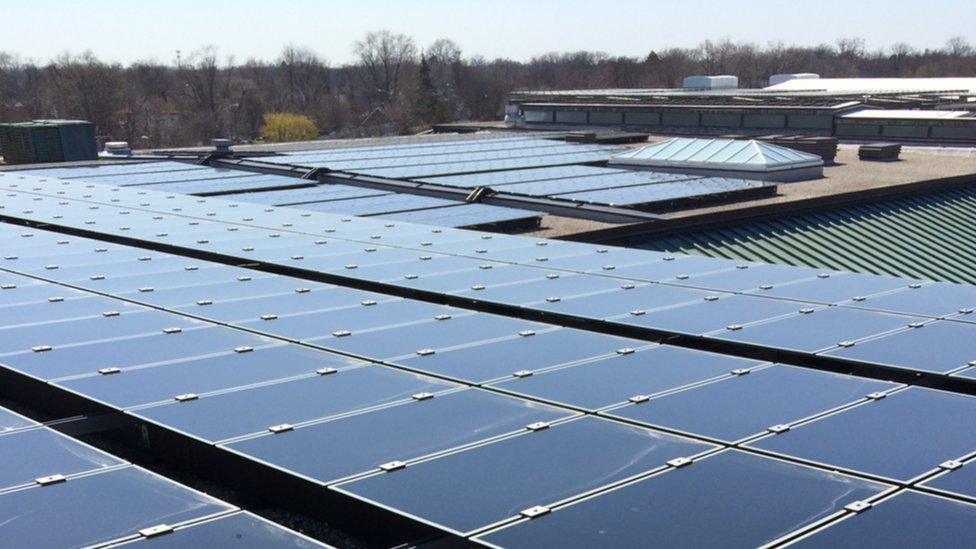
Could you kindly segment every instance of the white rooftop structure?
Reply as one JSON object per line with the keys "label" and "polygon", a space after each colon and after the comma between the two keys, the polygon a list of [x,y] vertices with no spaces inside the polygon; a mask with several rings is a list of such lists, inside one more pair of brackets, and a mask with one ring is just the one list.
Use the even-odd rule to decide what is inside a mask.
{"label": "white rooftop structure", "polygon": [[731,75],[717,75],[715,76],[688,76],[683,79],[683,88],[690,89],[706,89],[710,90],[719,89],[738,89],[738,77]]}
{"label": "white rooftop structure", "polygon": [[614,155],[608,160],[612,166],[648,168],[660,171],[733,177],[785,182],[819,178],[823,173],[823,161],[819,156],[760,141],[678,137]]}
{"label": "white rooftop structure", "polygon": [[768,91],[821,91],[841,93],[862,92],[922,92],[961,91],[969,93],[976,93],[976,78],[825,78],[813,79],[795,78],[764,88]]}
{"label": "white rooftop structure", "polygon": [[974,114],[969,111],[927,110],[887,109],[865,109],[842,114],[840,118],[849,119],[893,119],[916,120],[939,120],[971,117]]}
{"label": "white rooftop structure", "polygon": [[781,73],[770,76],[768,85],[773,86],[790,80],[799,79],[815,80],[820,78],[819,74],[813,73]]}

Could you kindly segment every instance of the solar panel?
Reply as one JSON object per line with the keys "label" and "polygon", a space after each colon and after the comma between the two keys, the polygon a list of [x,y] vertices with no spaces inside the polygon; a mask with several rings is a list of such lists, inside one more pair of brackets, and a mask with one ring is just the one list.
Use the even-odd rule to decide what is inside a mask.
{"label": "solar panel", "polygon": [[506,397],[475,389],[467,389],[308,425],[278,435],[268,434],[228,444],[228,448],[245,456],[275,464],[297,474],[324,484],[330,484],[357,475],[379,471],[381,466],[396,462],[406,463],[419,458],[525,430],[527,425],[558,420],[571,416],[569,412],[522,400]]}
{"label": "solar panel", "polygon": [[[397,360],[398,365],[418,371],[471,383],[478,384],[501,378],[527,379],[538,371],[595,358],[615,355],[619,350],[645,347],[647,343],[636,340],[571,329],[558,329],[541,333],[527,332],[488,342],[439,352],[418,354]],[[499,353],[507,356],[507,360],[498,360]]]}
{"label": "solar panel", "polygon": [[[249,543],[261,539],[304,547],[323,547],[319,543],[237,509],[224,502],[166,479],[27,419],[0,407],[0,418],[15,418],[14,422],[4,421],[5,429],[0,432],[0,516],[7,517],[3,524],[4,543],[13,546],[50,547],[83,547],[149,540],[188,541],[197,534],[179,535],[175,533],[200,528],[199,533],[223,531],[221,539]],[[212,528],[220,520],[232,521]],[[237,532],[226,531],[232,524]]]}
{"label": "solar panel", "polygon": [[601,190],[573,192],[557,195],[562,198],[581,202],[624,206],[643,205],[705,197],[712,195],[753,191],[760,189],[774,189],[775,185],[759,181],[739,179],[713,178],[705,178],[674,182],[666,182]]}
{"label": "solar panel", "polygon": [[133,549],[139,549],[144,546],[156,549],[194,547],[222,547],[227,546],[251,549],[259,549],[273,547],[288,547],[298,549],[320,548],[325,546],[305,536],[284,529],[266,520],[247,512],[240,512],[174,529],[172,533],[161,537],[145,538],[124,545]]}
{"label": "solar panel", "polygon": [[471,159],[463,161],[435,163],[411,166],[377,167],[345,167],[350,171],[361,174],[392,178],[404,178],[413,179],[449,175],[540,167],[605,162],[610,152],[571,152],[560,154],[552,154],[515,158],[475,160]]}
{"label": "solar panel", "polygon": [[198,194],[223,193],[292,187],[305,184],[305,180],[290,177],[270,175],[249,175],[242,177],[236,176],[232,177],[205,179],[193,181],[169,182],[160,182],[141,186],[162,192],[173,192],[187,194]]}
{"label": "solar panel", "polygon": [[643,546],[658,538],[680,547],[761,546],[843,510],[845,505],[877,495],[887,489],[887,485],[731,450],[696,461],[693,465],[672,469],[554,510],[543,516],[523,520],[480,536],[476,539],[498,547],[535,547],[554,544],[563,547]]}
{"label": "solar panel", "polygon": [[976,452],[976,433],[967,427],[976,405],[976,398],[967,395],[955,394],[917,387],[906,389],[790,430],[749,444],[755,448],[877,477],[903,481],[909,481],[938,469],[940,464]]}
{"label": "solar panel", "polygon": [[305,203],[298,206],[300,209],[327,213],[355,215],[359,216],[376,215],[397,212],[433,208],[440,208],[445,206],[460,205],[458,201],[416,195],[392,194],[336,201]]}
{"label": "solar panel", "polygon": [[475,187],[482,186],[495,187],[523,182],[563,179],[594,175],[621,174],[629,173],[624,170],[617,170],[592,166],[580,166],[570,165],[566,166],[524,169],[492,173],[487,173],[418,179],[422,182],[459,187]]}
{"label": "solar panel", "polygon": [[521,221],[538,220],[541,214],[533,211],[476,203],[469,203],[453,206],[387,214],[381,214],[381,218],[394,220],[448,227],[475,227],[501,223]]}
{"label": "solar panel", "polygon": [[972,285],[935,282],[922,284],[912,284],[899,290],[872,296],[865,296],[862,300],[844,302],[844,306],[873,309],[914,315],[939,317],[969,311],[976,308],[976,289]]}
{"label": "solar panel", "polygon": [[[667,467],[666,461],[701,453],[714,447],[702,443],[589,417],[522,434],[440,458],[414,464],[400,470],[376,475],[342,485],[337,489],[354,496],[440,525],[445,529],[460,533],[471,532],[504,520],[517,517],[520,510],[538,506],[547,506],[643,473]],[[550,462],[553,455],[560,456],[557,464]],[[546,468],[546,474],[539,474],[540,468]],[[479,490],[471,490],[470,486],[481,486]]]}
{"label": "solar panel", "polygon": [[75,179],[83,179],[93,176],[124,176],[147,173],[182,171],[206,171],[211,169],[207,166],[198,165],[181,162],[167,161],[160,161],[156,162],[126,162],[93,166],[77,166],[62,168],[50,168],[17,170],[17,174],[34,175],[40,177]]}
{"label": "solar panel", "polygon": [[708,293],[695,300],[676,307],[655,310],[635,309],[637,314],[620,312],[621,316],[610,319],[611,322],[629,326],[635,326],[681,334],[694,335],[704,335],[747,325],[757,322],[794,315],[802,308],[809,308],[804,304],[795,302],[771,300],[755,300],[745,296]]}
{"label": "solar panel", "polygon": [[500,191],[533,196],[550,196],[559,197],[560,195],[611,189],[619,189],[652,184],[660,184],[681,181],[694,181],[702,178],[695,175],[640,171],[628,171],[617,174],[607,169],[608,173],[555,180],[526,182],[506,185],[496,189]]}
{"label": "solar panel", "polygon": [[849,544],[861,547],[922,546],[931,547],[957,547],[962,540],[969,539],[976,533],[973,518],[976,514],[976,506],[910,490],[906,490],[873,505],[869,512],[847,515],[843,520],[833,523],[798,542],[795,547],[835,547]]}
{"label": "solar panel", "polygon": [[55,382],[58,386],[121,409],[157,403],[170,402],[180,395],[203,395],[283,379],[310,377],[320,370],[329,368],[337,370],[362,364],[353,359],[312,349],[292,345],[270,344],[244,353],[235,351],[243,346],[228,349],[220,353],[188,357],[161,365],[145,365],[133,367],[119,367],[120,371],[112,375],[103,375],[96,372]]}
{"label": "solar panel", "polygon": [[377,366],[366,366],[359,368],[346,369],[329,375],[321,375],[312,370],[307,377],[207,396],[183,402],[176,401],[135,411],[134,415],[181,431],[202,439],[214,442],[266,431],[276,425],[301,423],[372,407],[410,399],[413,394],[450,390],[453,385],[423,377]]}
{"label": "solar panel", "polygon": [[100,176],[96,174],[87,175],[81,180],[87,183],[99,183],[111,185],[129,186],[153,185],[189,181],[212,180],[225,180],[255,177],[254,174],[237,170],[213,168],[205,170],[188,170],[142,173],[119,175],[115,174],[104,176]]}
{"label": "solar panel", "polygon": [[823,303],[836,303],[857,297],[880,293],[907,287],[919,281],[909,279],[852,273],[823,273],[815,278],[797,281],[789,284],[775,285],[771,288],[756,289],[753,293],[761,293],[767,296]]}
{"label": "solar panel", "polygon": [[239,200],[247,202],[272,205],[288,205],[301,204],[307,202],[318,202],[394,194],[385,191],[339,184],[327,184],[295,189],[237,193],[228,194],[225,198],[233,200]]}
{"label": "solar panel", "polygon": [[842,407],[864,401],[869,394],[888,391],[899,386],[895,384],[780,365],[774,365],[766,368],[752,368],[745,372],[740,368],[724,371],[728,374],[715,382],[624,406],[605,413],[613,417],[729,443],[740,441],[771,430],[778,431],[811,417],[821,415]]}
{"label": "solar panel", "polygon": [[836,308],[818,309],[805,308],[798,312],[780,319],[746,325],[734,325],[709,336],[716,339],[811,353],[839,347],[845,347],[860,339],[903,328],[920,320],[919,318],[857,310]]}
{"label": "solar panel", "polygon": [[[22,547],[74,547],[96,545],[139,535],[139,531],[162,524],[172,525],[232,510],[230,506],[206,495],[192,491],[147,471],[133,467],[126,467],[95,474],[77,477],[53,486],[34,486],[0,495],[0,516],[19,518],[4,523],[4,543]],[[23,516],[25,510],[30,510],[29,519]]]}
{"label": "solar panel", "polygon": [[976,363],[976,325],[946,320],[919,324],[878,338],[860,342],[853,346],[843,347],[830,351],[825,354],[853,361],[906,369],[944,374],[952,372]]}
{"label": "solar panel", "polygon": [[[430,227],[397,220],[357,218],[255,204],[59,182],[32,192],[37,181],[7,177],[3,214],[148,246],[168,245],[169,254],[39,229],[0,225],[1,268],[104,293],[98,296],[9,272],[0,273],[0,310],[12,311],[0,324],[0,363],[9,375],[44,381],[43,394],[104,406],[150,426],[151,451],[171,451],[186,443],[217,445],[213,455],[250,471],[273,472],[300,495],[329,486],[328,497],[359,499],[364,516],[377,506],[404,519],[494,544],[626,544],[666,534],[669,541],[753,545],[786,540],[856,520],[865,499],[883,507],[893,482],[969,498],[934,481],[967,470],[946,464],[970,459],[976,450],[965,426],[973,397],[917,387],[903,388],[883,379],[909,368],[920,383],[964,388],[970,323],[876,310],[871,301],[928,287],[904,280],[791,268]],[[215,263],[211,254],[236,265],[262,262],[268,270],[292,271],[330,284]],[[822,372],[863,363],[877,380]],[[744,356],[795,356],[805,368],[755,361]],[[171,540],[208,522],[196,517],[177,524]],[[403,298],[421,290],[427,302]]]}
{"label": "solar panel", "polygon": [[492,385],[496,389],[582,410],[594,411],[633,400],[644,400],[652,395],[703,382],[712,379],[727,377],[734,371],[746,370],[759,366],[760,362],[730,356],[668,346],[653,346],[648,348],[618,347],[612,355],[574,365],[549,370],[529,375],[519,375]]}

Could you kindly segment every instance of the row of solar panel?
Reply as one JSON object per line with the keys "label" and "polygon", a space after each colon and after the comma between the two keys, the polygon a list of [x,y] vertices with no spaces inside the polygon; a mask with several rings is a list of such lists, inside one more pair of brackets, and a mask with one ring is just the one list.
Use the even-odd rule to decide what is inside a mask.
{"label": "row of solar panel", "polygon": [[419,179],[423,182],[460,187],[489,186],[499,192],[551,197],[590,203],[630,206],[688,199],[699,199],[712,195],[723,195],[766,188],[772,191],[773,185],[759,181],[645,171],[627,171],[587,166],[545,168]]}
{"label": "row of solar panel", "polygon": [[191,546],[280,547],[326,547],[319,543],[213,498],[121,460],[8,410],[0,407],[0,517],[4,517],[0,529],[5,547],[187,547]]}
{"label": "row of solar panel", "polygon": [[[127,223],[143,218],[145,227],[89,225],[80,219],[91,214],[86,205],[74,220],[75,225],[239,257],[246,260],[270,262],[408,289],[433,291],[486,303],[498,303],[662,332],[686,334],[792,352],[817,353],[844,360],[879,363],[914,370],[950,373],[968,364],[969,345],[956,345],[942,352],[939,360],[909,351],[924,343],[943,340],[972,330],[971,315],[975,299],[972,287],[843,273],[831,275],[813,270],[685,257],[669,261],[666,255],[637,250],[605,249],[565,242],[548,243],[544,251],[531,240],[497,236],[498,250],[492,250],[481,236],[468,234],[481,249],[468,244],[468,252],[457,252],[453,244],[427,246],[402,225],[383,230],[417,243],[407,248],[391,247],[365,235],[360,238],[373,245],[332,240],[328,248],[301,234],[287,233],[271,240],[266,230],[231,226],[205,218],[201,221],[151,219],[148,213],[130,212]],[[265,222],[250,220],[247,224],[288,225],[286,229],[321,233],[322,219],[310,212],[259,212],[240,204],[250,214],[268,217]],[[886,352],[892,342],[903,342],[905,350]],[[207,240],[195,237],[201,229],[209,234],[224,231]],[[219,201],[191,206],[220,207]],[[442,237],[425,228],[419,232]],[[37,220],[50,221],[52,216],[39,216]]]}
{"label": "row of solar panel", "polygon": [[277,157],[270,157],[270,161],[287,163],[318,162],[338,162],[386,159],[400,159],[407,161],[419,160],[423,162],[424,157],[489,153],[515,154],[531,149],[572,150],[580,146],[546,139],[524,138],[520,139],[495,139],[470,142],[459,141],[380,147],[357,147],[338,149],[286,153],[287,161]]}
{"label": "row of solar panel", "polygon": [[[184,171],[162,171],[121,176],[116,174],[106,176],[86,175],[80,181],[131,186],[141,186],[162,192],[175,192],[185,194],[204,194],[216,193],[227,194],[236,199],[261,203],[281,203],[300,202],[305,209],[354,215],[388,215],[395,219],[405,218],[453,227],[463,227],[505,223],[527,223],[538,219],[540,214],[524,210],[479,204],[465,204],[454,201],[423,196],[393,193],[342,185],[311,186],[306,181],[283,176],[255,175],[240,171],[207,168]],[[254,192],[261,189],[283,188],[287,190]],[[51,170],[33,170],[16,173],[40,173]],[[448,211],[427,211],[446,207],[453,208]]]}
{"label": "row of solar panel", "polygon": [[[563,514],[573,515],[582,540],[590,524],[605,528],[615,520],[593,511],[588,502],[604,498],[613,505],[636,487],[674,480],[674,490],[695,495],[703,514],[689,524],[669,520],[675,539],[696,539],[688,536],[741,536],[742,542],[767,541],[840,512],[858,519],[843,507],[890,492],[890,486],[732,450],[712,455],[714,445],[591,418],[576,419],[555,407],[521,404],[475,390],[456,390],[441,382],[407,385],[377,374],[373,367],[346,364],[334,364],[337,375],[306,375],[236,391],[178,395],[173,402],[132,409],[133,415],[209,440],[229,439],[225,446],[236,452],[328,484],[347,478],[365,464],[385,463],[386,472],[339,485],[338,490],[423,519],[453,532],[474,533],[501,522],[516,522],[483,538],[506,546],[527,543]],[[605,411],[606,415],[726,443],[752,438],[751,447],[797,460],[829,464],[862,476],[900,479],[935,476],[932,485],[966,483],[953,472],[939,474],[937,465],[972,452],[976,442],[968,433],[945,440],[940,427],[959,434],[976,404],[970,397],[922,389],[900,390],[893,384],[796,369],[663,346],[581,362],[566,358],[548,373],[518,374],[492,387],[506,389],[550,376],[549,391],[563,391],[562,396],[540,396],[576,408],[607,408],[590,389],[610,380],[621,396],[638,388],[647,391]],[[63,382],[71,391],[101,400],[124,397],[137,386],[155,387],[167,375],[187,383],[203,370],[251,371],[238,357],[257,357],[250,367],[304,362],[293,354],[258,354],[278,347],[264,346],[215,357],[199,347],[189,362],[169,362],[154,353],[188,346],[138,341],[148,365],[88,375]],[[710,515],[712,498],[736,492],[742,483],[786,490],[778,504],[756,510],[758,516],[775,517],[771,526],[701,532],[700,521]],[[505,356],[522,358],[527,345],[536,346],[536,359],[557,349],[580,351],[580,339],[542,341],[551,331],[511,339]],[[467,347],[468,354],[443,362],[470,368],[480,355],[498,367],[497,350]],[[135,329],[131,312],[88,320],[128,318],[110,328],[102,326],[90,333],[124,335]],[[968,506],[956,502],[947,511],[932,503],[920,511],[935,522],[953,517],[952,508],[969,514]],[[532,463],[554,454],[561,456],[560,475],[537,475]],[[418,392],[413,400],[392,406],[383,406],[380,394]],[[355,402],[382,406],[336,417],[337,409]],[[622,541],[647,532],[642,526],[610,529]],[[873,452],[851,451],[847,440],[870,441],[880,436]],[[317,420],[304,419],[315,406],[333,410],[333,415]],[[120,351],[117,339],[102,347],[113,356],[140,356]],[[70,348],[73,363],[94,363],[79,352],[85,346]],[[551,516],[523,522],[512,511],[522,508],[527,517],[552,512]],[[59,347],[29,352],[28,357],[51,356]],[[181,337],[194,331],[188,327],[156,338]],[[202,264],[189,274],[224,268]],[[539,392],[523,386],[512,391],[539,396]],[[261,435],[267,423],[288,420]],[[51,323],[32,326],[50,334]],[[93,243],[73,238],[66,246]],[[307,369],[323,364],[319,362],[300,364]],[[213,332],[199,341],[214,342]],[[636,481],[616,489],[618,481]],[[683,468],[696,455],[694,468]],[[670,490],[658,497],[671,501]],[[440,355],[423,353],[416,360]],[[281,319],[264,319],[265,326]]]}

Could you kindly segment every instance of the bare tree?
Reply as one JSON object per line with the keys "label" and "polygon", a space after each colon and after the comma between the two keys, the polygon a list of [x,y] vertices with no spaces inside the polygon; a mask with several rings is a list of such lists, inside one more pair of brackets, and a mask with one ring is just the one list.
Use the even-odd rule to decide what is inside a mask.
{"label": "bare tree", "polygon": [[973,53],[973,49],[966,38],[961,36],[956,36],[949,39],[946,43],[946,50],[949,55],[955,57],[963,57],[971,55]]}
{"label": "bare tree", "polygon": [[364,80],[367,86],[367,95],[370,99],[370,108],[374,107],[372,99],[378,99],[380,103],[393,104],[398,99],[406,68],[416,63],[417,49],[412,38],[402,34],[396,34],[385,30],[369,33],[361,40],[355,43],[354,50],[359,62]]}
{"label": "bare tree", "polygon": [[290,45],[284,48],[277,61],[277,65],[281,70],[284,82],[287,87],[290,107],[298,112],[307,113],[312,106],[319,107],[329,91],[330,86],[328,66],[315,53],[306,48]]}
{"label": "bare tree", "polygon": [[45,68],[45,74],[54,115],[58,117],[86,119],[92,122],[97,134],[104,134],[114,125],[119,103],[121,84],[121,66],[109,65],[98,60],[91,51],[75,56],[67,53],[63,54]]}

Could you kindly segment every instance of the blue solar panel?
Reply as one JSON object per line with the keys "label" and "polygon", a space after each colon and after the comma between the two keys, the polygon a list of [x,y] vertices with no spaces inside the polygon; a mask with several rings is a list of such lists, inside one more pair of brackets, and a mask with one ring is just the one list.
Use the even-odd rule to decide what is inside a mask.
{"label": "blue solar panel", "polygon": [[318,482],[330,484],[351,476],[378,471],[380,466],[394,461],[407,462],[433,454],[525,430],[526,426],[540,422],[550,422],[569,417],[571,412],[475,389],[467,389],[323,422],[297,427],[293,431],[266,435],[230,443],[227,447],[246,456],[272,463]]}
{"label": "blue solar panel", "polygon": [[238,193],[227,195],[227,199],[270,205],[285,205],[300,204],[308,202],[321,202],[335,200],[341,200],[394,194],[384,191],[339,184],[327,184],[297,189],[258,192]]}
{"label": "blue solar panel", "polygon": [[494,189],[501,192],[535,196],[543,196],[558,197],[575,193],[588,192],[609,189],[623,189],[635,186],[666,183],[676,181],[695,180],[700,178],[691,176],[668,174],[656,174],[648,172],[628,172],[620,175],[607,175],[603,176],[571,178],[506,185]]}
{"label": "blue solar panel", "polygon": [[919,318],[875,312],[836,308],[818,309],[804,308],[798,313],[782,318],[745,326],[735,325],[708,336],[716,339],[804,352],[814,352],[849,346],[860,339],[903,328],[920,320]]}
{"label": "blue solar panel", "polygon": [[844,306],[874,309],[907,314],[938,317],[961,313],[966,314],[976,308],[976,286],[965,284],[958,284],[938,282],[931,282],[923,284],[912,284],[899,290],[871,296],[865,296],[861,299],[844,302]]}
{"label": "blue solar panel", "polygon": [[908,287],[918,281],[910,279],[843,272],[825,272],[813,278],[804,279],[785,284],[775,285],[758,289],[751,292],[766,296],[831,304]]}
{"label": "blue solar panel", "polygon": [[[647,342],[564,328],[541,333],[529,333],[445,351],[411,356],[398,360],[397,364],[414,370],[477,384],[503,378],[527,379],[537,371],[607,356],[616,356],[619,350],[645,347]],[[508,355],[508,360],[498,360],[499,354]]]}
{"label": "blue solar panel", "polygon": [[131,544],[131,549],[140,549],[144,547],[154,549],[182,549],[188,547],[232,547],[242,549],[264,549],[276,547],[299,549],[321,548],[325,546],[309,538],[286,529],[250,513],[241,512],[174,529],[173,533],[162,536],[142,539]]}
{"label": "blue solar panel", "polygon": [[37,423],[29,419],[4,408],[0,408],[0,434],[13,430],[37,425]]}
{"label": "blue solar panel", "polygon": [[367,366],[358,368],[345,369],[329,375],[317,375],[314,371],[307,377],[232,392],[215,394],[184,402],[176,401],[131,412],[137,416],[212,442],[263,432],[276,425],[301,423],[410,399],[413,394],[441,392],[456,387],[452,384],[379,366]]}
{"label": "blue solar panel", "polygon": [[237,170],[210,168],[206,170],[187,170],[100,176],[95,174],[84,176],[81,180],[86,183],[94,183],[123,186],[136,186],[169,183],[184,181],[192,181],[216,179],[220,180],[253,177],[250,173]]}
{"label": "blue solar panel", "polygon": [[760,362],[729,356],[667,346],[654,346],[649,348],[618,347],[612,355],[572,366],[536,373],[529,366],[525,366],[532,375],[521,375],[492,385],[495,389],[588,411],[594,411],[625,402],[632,398],[642,401],[645,397],[712,379],[729,376],[733,371],[746,370],[756,367]]}
{"label": "blue solar panel", "polygon": [[858,362],[920,371],[946,374],[976,363],[976,325],[946,320],[916,325],[894,333],[858,343],[852,346],[838,348],[824,354]]}
{"label": "blue solar panel", "polygon": [[419,181],[449,186],[470,188],[479,186],[498,187],[533,181],[558,180],[585,176],[614,174],[621,175],[630,173],[624,170],[620,170],[590,166],[571,165],[567,166],[548,167],[506,171],[494,173],[484,173],[419,179]]}
{"label": "blue solar panel", "polygon": [[[924,382],[963,387],[967,365],[969,323],[930,318],[950,303],[950,289],[924,317],[871,310],[874,299],[923,290],[911,281],[788,268],[565,242],[549,242],[410,224],[406,221],[335,216],[305,210],[155,193],[147,188],[119,189],[53,182],[34,195],[6,181],[5,215],[205,253],[233,255],[235,265],[263,261],[271,268],[299,267],[323,279],[407,295],[408,289],[436,292],[450,307],[153,252],[145,259],[123,246],[15,226],[0,231],[1,266],[231,325],[227,327],[122,303],[103,311],[113,300],[1,273],[0,310],[15,311],[0,322],[0,360],[6,370],[48,382],[42,390],[99,403],[154,425],[152,445],[193,437],[228,451],[227,460],[254,459],[254,471],[267,467],[314,484],[356,479],[341,490],[446,529],[469,532],[504,526],[483,539],[513,532],[505,544],[538,543],[528,532],[565,515],[574,518],[546,533],[546,543],[589,542],[591,526],[605,544],[645,540],[648,527],[669,540],[761,544],[801,530],[886,487],[863,479],[894,479],[905,484],[930,478],[948,461],[970,459],[976,447],[965,426],[973,397],[815,371],[812,367],[837,368],[842,360],[879,366],[857,370],[883,379],[896,368],[915,368]],[[521,441],[543,441],[590,423],[632,433],[671,432],[728,446],[749,441],[744,450],[667,463],[669,456],[635,453],[624,437],[591,455],[590,432],[522,453]],[[675,343],[765,357],[802,356],[805,369],[647,342],[676,335]],[[683,512],[639,521],[620,519],[635,508],[671,509],[676,504]],[[547,458],[546,478],[510,465]],[[694,473],[730,455],[747,457],[712,473]],[[180,331],[165,334],[160,318],[180,318]],[[732,506],[732,497],[760,502],[758,509]],[[519,519],[520,511],[546,505],[532,521]],[[668,479],[678,479],[664,496],[654,490]],[[556,327],[558,322],[619,335]],[[600,416],[564,422],[581,411]],[[547,431],[527,424],[556,421]],[[483,505],[457,504],[477,495]],[[502,480],[495,468],[515,471]],[[444,495],[433,499],[417,485]],[[33,189],[37,181],[12,179]],[[350,355],[386,364],[363,364]],[[553,318],[551,324],[522,320]]]}
{"label": "blue solar panel", "polygon": [[[397,159],[405,162],[422,161],[425,157],[436,156],[456,156],[476,154],[494,155],[517,154],[533,150],[557,151],[579,149],[582,145],[539,139],[483,141],[479,143],[458,144],[451,143],[429,144],[422,146],[396,146],[375,149],[365,148],[354,148],[326,150],[303,153],[287,153],[290,163],[301,163],[305,162],[328,163],[359,162],[370,160],[380,160]],[[271,156],[267,160],[282,162],[287,160]]]}
{"label": "blue solar panel", "polygon": [[245,177],[239,177],[168,183],[159,183],[144,185],[142,187],[164,192],[172,192],[188,194],[226,193],[224,192],[283,187],[287,187],[304,184],[302,180],[290,177],[267,175],[250,175]]}
{"label": "blue solar panel", "polygon": [[[520,510],[539,505],[549,505],[648,471],[664,468],[669,460],[701,453],[714,447],[705,444],[665,434],[622,425],[590,417],[556,425],[411,466],[341,485],[338,490],[433,523],[456,532],[470,532],[509,518],[517,517]],[[552,456],[558,456],[558,463],[552,463]],[[548,474],[537,474],[544,467]]]}
{"label": "blue solar panel", "polygon": [[604,162],[609,157],[609,152],[572,152],[568,153],[518,158],[509,158],[490,160],[472,160],[412,166],[407,166],[368,168],[357,168],[349,170],[360,174],[394,178],[411,178],[432,177],[440,175],[445,175],[518,169],[523,168]]}
{"label": "blue solar panel", "polygon": [[194,171],[204,172],[213,169],[209,167],[182,162],[164,161],[158,162],[124,162],[113,164],[107,164],[95,166],[76,166],[72,167],[16,170],[16,174],[24,174],[42,177],[74,179],[83,179],[93,176],[127,176],[148,173],[181,171],[185,172]]}
{"label": "blue solar panel", "polygon": [[586,153],[601,152],[606,159],[616,149],[610,146],[555,144],[545,147],[511,150],[463,152],[454,154],[446,153],[434,153],[421,156],[366,158],[353,157],[346,159],[333,160],[316,158],[299,161],[299,165],[314,167],[327,167],[332,170],[354,172],[395,167],[424,166],[457,162],[478,162],[525,158],[539,158]]}
{"label": "blue solar panel", "polygon": [[381,218],[394,220],[448,227],[470,227],[523,220],[537,219],[542,215],[538,212],[498,206],[471,203],[432,209],[420,210],[387,214],[381,214]]}
{"label": "blue solar panel", "polygon": [[972,415],[976,410],[976,397],[915,387],[854,407],[782,433],[748,444],[763,450],[884,478],[907,481],[938,469],[940,464],[966,456],[976,451],[976,432],[969,428]]}
{"label": "blue solar panel", "polygon": [[37,486],[0,495],[0,516],[8,517],[3,526],[4,543],[12,547],[85,547],[139,535],[140,530],[162,524],[175,524],[233,510],[231,506],[204,494],[195,492],[146,471],[133,467],[125,467],[97,474],[81,476],[50,486]]}
{"label": "blue solar panel", "polygon": [[737,179],[715,178],[704,178],[675,182],[668,182],[646,185],[594,191],[574,192],[559,195],[560,198],[582,202],[613,205],[636,205],[698,198],[717,194],[749,191],[772,186],[765,182]]}
{"label": "blue solar panel", "polygon": [[852,514],[802,539],[794,546],[804,548],[852,546],[864,548],[908,547],[951,548],[966,544],[976,533],[976,505],[955,501],[910,490],[906,490],[876,504],[867,512]]}
{"label": "blue solar panel", "polygon": [[463,203],[457,201],[417,195],[399,194],[384,195],[335,201],[307,203],[295,206],[300,209],[327,213],[355,215],[359,216],[384,214],[389,213],[459,205]]}
{"label": "blue solar panel", "polygon": [[555,510],[550,513],[493,531],[477,538],[498,547],[643,547],[656,540],[667,540],[667,544],[679,547],[755,547],[764,545],[842,510],[845,505],[873,496],[887,489],[886,485],[735,451],[726,451],[688,466],[670,470]]}
{"label": "blue solar panel", "polygon": [[746,374],[737,369],[737,375],[728,375],[719,381],[630,405],[607,412],[610,416],[721,441],[731,443],[764,433],[769,429],[779,429],[846,405],[864,401],[867,395],[897,388],[895,384],[780,365],[775,365],[767,368],[756,369]]}

